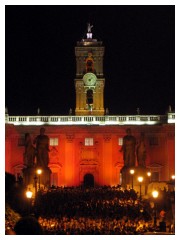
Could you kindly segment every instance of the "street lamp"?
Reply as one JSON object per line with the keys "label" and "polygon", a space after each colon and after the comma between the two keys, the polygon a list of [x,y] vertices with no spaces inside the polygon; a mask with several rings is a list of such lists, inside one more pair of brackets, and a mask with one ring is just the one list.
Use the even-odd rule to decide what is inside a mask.
{"label": "street lamp", "polygon": [[37,176],[35,172],[34,180],[35,194],[35,198],[37,195]]}
{"label": "street lamp", "polygon": [[140,201],[141,199],[141,184],[143,180],[143,177],[141,176],[138,177],[138,181],[140,184]]}
{"label": "street lamp", "polygon": [[171,178],[174,182],[175,179],[175,175],[172,175]]}
{"label": "street lamp", "polygon": [[154,227],[158,226],[157,225],[157,221],[156,212],[157,211],[156,200],[158,198],[159,192],[156,190],[155,189],[152,193],[152,195],[154,199]]}
{"label": "street lamp", "polygon": [[39,181],[39,185],[38,189],[40,190],[40,175],[42,174],[42,170],[41,169],[37,169],[37,172]]}
{"label": "street lamp", "polygon": [[133,176],[135,171],[133,170],[135,169],[130,169],[130,173],[132,176],[132,190],[133,188]]}
{"label": "street lamp", "polygon": [[27,192],[26,190],[26,196],[29,200],[30,199],[32,198],[32,194],[33,194],[31,190],[30,191],[30,187]]}
{"label": "street lamp", "polygon": [[148,170],[147,175],[149,178],[149,182],[151,182],[151,172],[149,171]]}
{"label": "street lamp", "polygon": [[33,193],[30,189],[30,187],[27,192],[26,190],[26,196],[28,200],[28,214],[30,214],[31,206],[31,201]]}

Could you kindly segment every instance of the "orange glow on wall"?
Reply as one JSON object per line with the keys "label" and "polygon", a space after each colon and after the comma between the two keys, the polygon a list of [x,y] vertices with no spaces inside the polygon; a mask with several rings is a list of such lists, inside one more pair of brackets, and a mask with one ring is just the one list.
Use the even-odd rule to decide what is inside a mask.
{"label": "orange glow on wall", "polygon": [[[95,185],[115,185],[120,184],[120,172],[124,164],[123,160],[123,156],[120,150],[119,139],[124,137],[127,126],[46,126],[46,132],[48,136],[53,138],[55,133],[58,140],[58,146],[51,146],[49,155],[50,159],[49,166],[52,172],[51,180],[53,184],[60,186],[78,186],[83,184],[85,175],[92,176]],[[159,170],[159,181],[168,181],[175,170],[175,140],[173,136],[174,132],[174,126],[170,125],[171,126],[153,126],[153,132],[159,140],[158,145],[151,145],[149,140],[152,136],[152,126],[131,126],[132,132],[138,141],[142,129],[145,133],[146,149],[147,153],[146,164],[149,170],[153,171],[158,169],[154,167],[160,166]],[[30,132],[33,139],[39,133],[39,126],[14,126],[6,125],[6,130],[7,134],[6,139],[6,159],[5,163],[6,171],[13,174],[22,173],[22,170],[25,165],[23,157],[24,153],[24,146],[18,145],[18,141],[25,133]],[[85,138],[93,138],[93,145],[87,146],[85,144]]]}

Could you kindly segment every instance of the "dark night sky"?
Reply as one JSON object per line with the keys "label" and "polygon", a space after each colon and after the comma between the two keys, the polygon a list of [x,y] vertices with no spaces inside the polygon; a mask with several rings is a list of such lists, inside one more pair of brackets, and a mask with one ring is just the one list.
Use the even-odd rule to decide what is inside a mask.
{"label": "dark night sky", "polygon": [[111,115],[116,114],[120,115],[125,114],[135,114],[138,106],[142,114],[165,114],[169,104],[174,110],[175,104],[175,64],[174,60],[175,52],[175,10],[174,6],[122,6],[118,5],[106,6],[60,6],[16,6],[5,6],[5,102],[10,115],[36,115],[38,106],[42,115],[64,115],[68,114],[70,108],[75,109],[75,89],[74,85],[75,73],[75,56],[74,49],[76,42],[81,40],[85,36],[87,25],[89,21],[94,25],[92,31],[94,35],[98,40],[102,40],[105,47],[104,70],[105,80],[105,108],[108,107]]}

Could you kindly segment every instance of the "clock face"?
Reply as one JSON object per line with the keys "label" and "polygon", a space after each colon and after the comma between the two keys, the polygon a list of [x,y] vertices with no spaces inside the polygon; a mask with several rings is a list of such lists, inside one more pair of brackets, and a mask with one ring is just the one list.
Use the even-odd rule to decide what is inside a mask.
{"label": "clock face", "polygon": [[83,77],[84,84],[88,86],[92,86],[95,85],[96,81],[96,79],[97,79],[95,74],[91,73],[86,73]]}

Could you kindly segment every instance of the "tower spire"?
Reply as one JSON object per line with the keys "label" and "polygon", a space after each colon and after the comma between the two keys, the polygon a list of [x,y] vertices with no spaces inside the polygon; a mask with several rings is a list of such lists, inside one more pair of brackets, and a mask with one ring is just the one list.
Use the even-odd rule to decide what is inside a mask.
{"label": "tower spire", "polygon": [[92,34],[91,29],[93,28],[93,24],[92,26],[89,22],[87,25],[87,39],[92,39]]}

